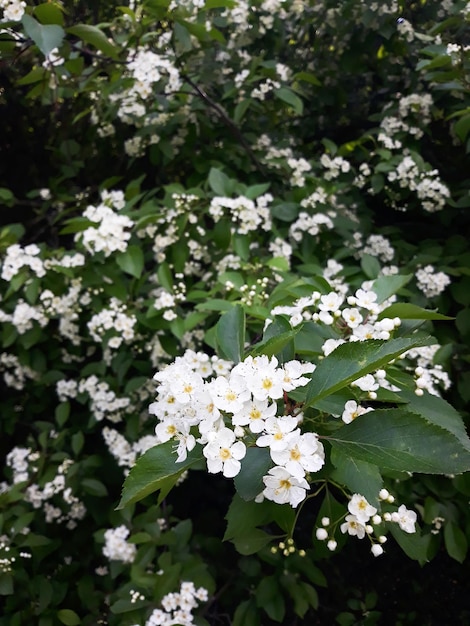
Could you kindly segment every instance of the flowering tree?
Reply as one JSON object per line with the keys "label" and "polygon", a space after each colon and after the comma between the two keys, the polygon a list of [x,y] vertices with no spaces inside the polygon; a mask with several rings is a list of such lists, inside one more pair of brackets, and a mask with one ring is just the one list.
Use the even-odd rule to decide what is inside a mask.
{"label": "flowering tree", "polygon": [[285,0],[152,0],[95,8],[81,2],[24,2],[0,0],[4,171],[0,183],[4,227],[1,232],[2,449],[6,470],[0,491],[0,591],[6,602],[6,623],[158,625],[290,623],[322,611],[320,589],[327,583],[320,564],[365,544],[370,558],[400,550],[422,565],[436,555],[442,542],[450,557],[462,563],[467,550],[470,444],[465,427],[468,392],[469,297],[467,240],[469,200],[465,159],[470,128],[466,31],[470,14],[467,2],[373,3]]}

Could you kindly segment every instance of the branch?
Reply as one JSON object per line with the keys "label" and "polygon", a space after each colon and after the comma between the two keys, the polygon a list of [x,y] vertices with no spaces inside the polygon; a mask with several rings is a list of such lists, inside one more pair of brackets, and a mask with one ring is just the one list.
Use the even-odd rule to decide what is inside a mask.
{"label": "branch", "polygon": [[257,158],[238,127],[229,117],[223,108],[208,96],[206,92],[201,88],[190,78],[186,75],[183,74],[182,77],[193,89],[200,98],[212,109],[216,112],[219,117],[232,132],[243,148],[244,148],[250,159],[258,171],[265,177],[267,176],[263,166]]}

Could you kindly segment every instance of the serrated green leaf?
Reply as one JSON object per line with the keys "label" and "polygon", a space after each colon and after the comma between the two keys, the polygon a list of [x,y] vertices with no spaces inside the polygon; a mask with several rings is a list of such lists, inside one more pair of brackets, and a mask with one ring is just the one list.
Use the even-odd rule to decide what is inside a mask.
{"label": "serrated green leaf", "polygon": [[221,316],[216,326],[216,339],[218,347],[223,357],[236,363],[240,362],[243,358],[245,338],[245,314],[242,306],[237,304]]}
{"label": "serrated green leaf", "polygon": [[90,44],[107,56],[117,60],[118,57],[118,49],[108,38],[103,31],[94,25],[84,24],[77,24],[67,29],[67,33],[74,35],[89,44]]}
{"label": "serrated green leaf", "polygon": [[463,420],[459,413],[446,401],[438,396],[432,395],[425,391],[422,396],[417,396],[414,392],[404,389],[400,391],[400,398],[407,403],[406,410],[413,413],[420,415],[430,422],[452,433],[467,450],[470,450],[470,440],[467,434]]}
{"label": "serrated green leaf", "polygon": [[320,362],[313,374],[307,388],[306,406],[309,406],[320,399],[329,395],[348,385],[355,380],[369,373],[381,368],[404,352],[412,348],[427,345],[430,340],[419,338],[397,338],[386,341],[378,340],[371,340],[342,344]]}
{"label": "serrated green leaf", "polygon": [[370,463],[383,469],[432,474],[458,474],[470,470],[470,452],[452,433],[430,422],[421,416],[401,409],[386,409],[370,412],[358,417],[351,423],[339,429],[333,435],[325,437],[338,452],[350,457]]}
{"label": "serrated green leaf", "polygon": [[189,452],[186,460],[176,464],[176,456],[173,451],[175,443],[171,440],[152,448],[139,458],[124,482],[121,499],[117,508],[119,510],[130,504],[134,503],[161,489],[170,478],[176,481],[183,472],[200,461],[203,457],[201,448],[198,444],[193,450]]}

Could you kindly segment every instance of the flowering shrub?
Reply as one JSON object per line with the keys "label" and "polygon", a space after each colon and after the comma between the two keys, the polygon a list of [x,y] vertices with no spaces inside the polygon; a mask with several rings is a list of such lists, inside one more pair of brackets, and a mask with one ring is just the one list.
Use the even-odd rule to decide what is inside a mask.
{"label": "flowering shrub", "polygon": [[[466,32],[470,15],[467,2],[373,3],[284,0],[148,0],[94,7],[84,2],[15,2],[0,2],[2,145],[0,260],[2,447],[5,471],[0,486],[0,593],[6,606],[0,624],[153,626],[159,624],[290,624],[333,619],[322,605],[329,562],[403,554],[423,565],[443,549],[460,563],[467,553],[470,444],[465,427],[469,394],[469,328],[468,184],[464,162],[470,129]],[[343,612],[339,624],[363,618]]]}

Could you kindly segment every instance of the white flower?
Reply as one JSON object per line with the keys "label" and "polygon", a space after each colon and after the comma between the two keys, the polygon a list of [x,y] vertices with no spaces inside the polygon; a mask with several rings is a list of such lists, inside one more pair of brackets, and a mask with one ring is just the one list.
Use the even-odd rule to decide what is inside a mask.
{"label": "white flower", "polygon": [[417,518],[417,514],[413,511],[407,509],[405,505],[401,505],[397,512],[392,513],[391,518],[392,521],[398,523],[401,529],[406,532],[410,534],[416,532],[415,525]]}
{"label": "white flower", "polygon": [[350,513],[356,517],[357,521],[362,524],[366,524],[372,516],[377,513],[377,509],[368,503],[366,499],[362,495],[358,494],[354,494],[348,504],[348,509]]}
{"label": "white flower", "polygon": [[208,434],[209,443],[203,448],[203,453],[207,460],[207,465],[209,473],[215,473],[222,472],[225,477],[233,477],[237,475],[241,468],[240,460],[246,455],[246,447],[244,443],[240,441],[235,441],[235,434],[229,429],[225,427],[216,432],[213,431]]}
{"label": "white flower", "polygon": [[250,393],[246,387],[242,379],[231,377],[229,382],[225,377],[220,376],[208,384],[208,388],[213,400],[215,406],[222,411],[227,411],[232,413],[236,413],[243,409],[244,403],[250,399]]}
{"label": "white flower", "polygon": [[283,467],[275,467],[269,470],[268,475],[263,477],[265,488],[262,493],[268,499],[280,504],[290,503],[293,508],[297,507],[299,503],[305,499],[306,495],[306,490],[310,488],[306,480],[303,478],[299,480],[293,476]]}
{"label": "white flower", "polygon": [[271,450],[282,450],[287,446],[286,435],[294,430],[297,426],[298,422],[296,418],[289,416],[278,417],[274,416],[266,419],[265,430],[268,433],[259,437],[256,442],[258,446],[263,447],[270,446]]}
{"label": "white flower", "polygon": [[355,515],[347,515],[345,519],[346,521],[341,525],[340,529],[343,534],[347,533],[352,536],[357,536],[360,540],[365,536],[366,530],[365,525],[358,520]]}
{"label": "white flower", "polygon": [[357,404],[357,401],[351,400],[346,402],[344,410],[342,414],[342,419],[344,423],[348,424],[352,422],[357,417],[374,410],[372,407],[365,408]]}
{"label": "white flower", "polygon": [[232,421],[233,426],[243,426],[248,425],[252,433],[261,433],[265,428],[265,423],[266,419],[275,416],[277,411],[277,407],[276,403],[269,404],[269,400],[261,401],[254,399],[245,403],[240,411],[234,414]]}
{"label": "white flower", "polygon": [[276,465],[285,467],[290,474],[300,480],[304,477],[306,472],[316,472],[320,470],[324,463],[324,450],[315,433],[310,433],[299,434],[296,430],[286,436],[286,447],[281,450],[271,450],[271,457]]}

